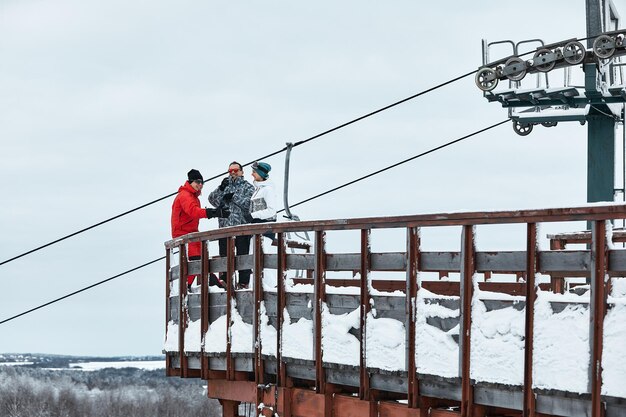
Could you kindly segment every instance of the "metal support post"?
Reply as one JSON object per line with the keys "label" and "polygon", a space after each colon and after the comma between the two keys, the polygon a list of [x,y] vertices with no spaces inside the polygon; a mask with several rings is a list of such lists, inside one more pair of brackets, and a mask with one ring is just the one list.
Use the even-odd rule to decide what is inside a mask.
{"label": "metal support post", "polygon": [[475,264],[474,226],[470,225],[464,225],[462,233],[460,288],[461,299],[460,301],[461,309],[460,332],[460,347],[459,351],[460,357],[461,395],[461,417],[472,417],[474,405],[473,396],[474,393],[470,378],[470,361],[471,323],[471,313],[474,285],[473,280],[475,273]]}
{"label": "metal support post", "polygon": [[[208,287],[209,263],[208,242],[204,240],[201,243],[201,319],[200,317],[201,325],[201,336],[200,340],[202,340],[208,329],[210,321],[209,312],[210,303]],[[201,347],[201,377],[208,380],[209,362],[208,358],[205,354],[204,349],[204,344]]]}
{"label": "metal support post", "polygon": [[526,289],[525,312],[525,336],[524,367],[524,394],[523,417],[535,417],[536,413],[536,398],[533,389],[533,357],[534,323],[534,308],[536,297],[536,282],[535,277],[539,270],[538,265],[538,255],[537,228],[536,223],[528,223],[527,228],[526,271]]}
{"label": "metal support post", "polygon": [[416,359],[416,303],[418,287],[418,282],[417,277],[420,265],[420,232],[418,228],[410,226],[407,230],[407,239],[406,254],[407,258],[406,281],[406,297],[405,308],[406,318],[405,322],[406,330],[406,341],[407,351],[406,366],[408,377],[407,385],[408,397],[408,406],[411,408],[416,408],[420,406],[419,401],[419,382],[417,378]]}
{"label": "metal support post", "polygon": [[370,400],[370,379],[367,367],[367,314],[371,311],[370,298],[370,288],[369,277],[371,266],[371,256],[370,233],[370,229],[362,229],[361,234],[360,273],[361,271],[360,290],[360,333],[361,337],[360,344],[360,374],[359,397],[362,400]]}
{"label": "metal support post", "polygon": [[606,230],[606,220],[594,221],[592,228],[591,271],[590,328],[590,343],[591,359],[589,377],[589,382],[591,395],[592,417],[602,417],[604,413],[604,406],[601,399],[602,377],[602,362],[604,319],[607,311],[607,296],[610,291],[610,279],[608,275],[608,254]]}
{"label": "metal support post", "polygon": [[323,395],[326,391],[326,381],[325,370],[323,366],[322,329],[322,307],[325,300],[326,255],[325,250],[325,231],[315,231],[315,264],[314,291],[315,295],[314,310],[314,341],[315,351],[314,355],[316,374],[316,392]]}
{"label": "metal support post", "polygon": [[231,351],[232,345],[231,331],[232,317],[232,309],[234,296],[235,268],[235,237],[227,237],[227,281],[226,314],[226,380],[235,380],[235,366]]}

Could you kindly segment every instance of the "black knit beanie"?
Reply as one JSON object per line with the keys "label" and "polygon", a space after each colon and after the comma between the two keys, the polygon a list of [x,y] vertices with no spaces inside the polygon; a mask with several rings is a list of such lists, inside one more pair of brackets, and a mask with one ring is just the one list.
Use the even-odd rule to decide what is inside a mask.
{"label": "black knit beanie", "polygon": [[204,181],[203,180],[203,178],[201,174],[198,170],[194,169],[191,169],[188,173],[188,180],[190,183],[196,180]]}

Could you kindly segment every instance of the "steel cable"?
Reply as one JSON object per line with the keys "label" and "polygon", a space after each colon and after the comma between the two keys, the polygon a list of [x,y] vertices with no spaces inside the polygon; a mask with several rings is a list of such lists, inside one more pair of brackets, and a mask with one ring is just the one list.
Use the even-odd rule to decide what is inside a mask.
{"label": "steel cable", "polygon": [[[442,149],[489,130],[501,125],[509,121],[509,119],[507,119],[446,143],[394,164],[378,170],[368,175],[356,179],[327,191],[301,201],[291,207],[300,205],[365,179],[371,177],[408,162],[427,155],[436,151]],[[78,290],[18,314],[0,321],[0,325],[65,299],[130,273],[165,259],[164,256],[128,270],[124,272]],[[279,211],[281,213],[284,209]]]}
{"label": "steel cable", "polygon": [[[300,141],[293,144],[293,147],[299,146],[360,121],[423,95],[455,82],[475,73],[479,70],[476,69],[427,89],[408,97],[349,121],[333,128]],[[43,249],[85,232],[142,209],[161,201],[176,195],[177,191],[169,194],[114,216],[47,243],[0,262],[0,266],[8,263]],[[287,150],[287,146],[281,149],[255,159],[260,160],[274,156]],[[218,178],[228,173],[223,172],[204,181],[204,183]],[[255,161],[251,161],[241,165],[245,167],[250,165]]]}

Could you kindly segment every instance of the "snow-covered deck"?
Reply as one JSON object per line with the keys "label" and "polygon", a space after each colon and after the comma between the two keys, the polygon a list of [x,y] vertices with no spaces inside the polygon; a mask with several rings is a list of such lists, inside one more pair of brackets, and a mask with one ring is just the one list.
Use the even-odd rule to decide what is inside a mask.
{"label": "snow-covered deck", "polygon": [[[612,247],[610,223],[598,222],[591,250],[539,250],[536,241],[525,251],[476,252],[473,227],[465,225],[461,252],[420,252],[417,228],[408,228],[406,253],[370,253],[369,233],[362,233],[362,254],[325,254],[323,232],[317,232],[316,251],[312,254],[289,255],[280,245],[277,254],[262,252],[261,238],[255,243],[256,254],[237,258],[237,269],[257,266],[256,287],[264,291],[208,291],[206,283],[180,299],[179,275],[234,270],[234,256],[230,265],[223,258],[204,262],[192,262],[171,269],[168,285],[168,325],[164,351],[168,353],[170,372],[208,377],[217,373],[232,381],[237,373],[276,375],[279,386],[288,380],[320,387],[320,383],[353,388],[362,393],[363,389],[407,395],[409,403],[417,404],[415,396],[463,402],[469,395],[473,405],[521,410],[529,408],[523,387],[531,386],[535,412],[551,415],[593,415],[594,399],[601,401],[608,417],[626,415],[626,277],[626,250]],[[374,288],[377,271],[406,271],[405,291],[383,292]],[[549,274],[564,276],[588,276],[592,285],[582,285],[560,294],[551,292]],[[326,271],[359,271],[367,278],[362,281],[357,273],[354,287],[335,287],[326,283]],[[290,277],[288,269],[314,270],[312,284],[293,284],[292,279],[276,280],[276,276]],[[421,275],[441,271],[460,273],[459,281],[429,281]],[[511,274],[509,282],[490,282],[483,277],[501,273]],[[530,277],[532,282],[517,282],[518,276]],[[592,358],[599,358],[599,368],[591,367]],[[605,215],[616,216],[612,205]],[[593,301],[599,291],[604,298]],[[600,374],[601,385],[593,384]],[[528,299],[534,307],[527,312]],[[536,259],[529,268],[527,259]],[[180,324],[181,311],[185,320]]]}

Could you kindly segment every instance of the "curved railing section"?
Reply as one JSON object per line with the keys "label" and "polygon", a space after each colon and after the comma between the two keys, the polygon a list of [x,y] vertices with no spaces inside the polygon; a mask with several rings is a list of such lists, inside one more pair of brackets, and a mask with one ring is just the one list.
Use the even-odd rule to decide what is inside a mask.
{"label": "curved railing section", "polygon": [[[569,208],[512,211],[451,213],[245,225],[191,234],[166,242],[166,354],[168,375],[208,379],[208,396],[220,399],[224,408],[233,407],[239,402],[255,403],[262,414],[265,407],[284,415],[311,415],[311,401],[332,408],[336,416],[365,402],[380,415],[419,416],[426,408],[434,416],[442,406],[463,416],[483,415],[491,410],[509,409],[527,415],[622,415],[626,410],[626,353],[626,328],[626,251],[618,243],[626,241],[626,233],[613,230],[612,221],[626,218],[626,205],[609,204]],[[475,242],[482,235],[498,236],[485,225],[499,225],[506,250],[480,251]],[[234,290],[237,270],[253,269],[251,290]],[[251,255],[235,255],[235,236],[253,235]],[[444,231],[459,243],[453,251],[425,250],[440,244],[437,233]],[[562,233],[563,222],[589,222],[592,230],[579,233]],[[185,244],[201,241],[202,255],[199,261],[186,261]],[[313,245],[288,240],[287,233],[312,232]],[[210,275],[226,273],[227,289],[208,286]],[[218,239],[227,239],[227,257],[213,256],[212,247]],[[328,252],[329,238],[358,250]],[[185,276],[197,274],[200,285],[188,292]],[[374,252],[372,246],[395,247],[403,248],[395,252]],[[559,233],[543,237],[538,232],[540,224]],[[307,278],[294,279],[293,270],[308,270]],[[273,243],[262,235],[268,232],[277,233]],[[384,399],[405,399],[404,403]]]}

